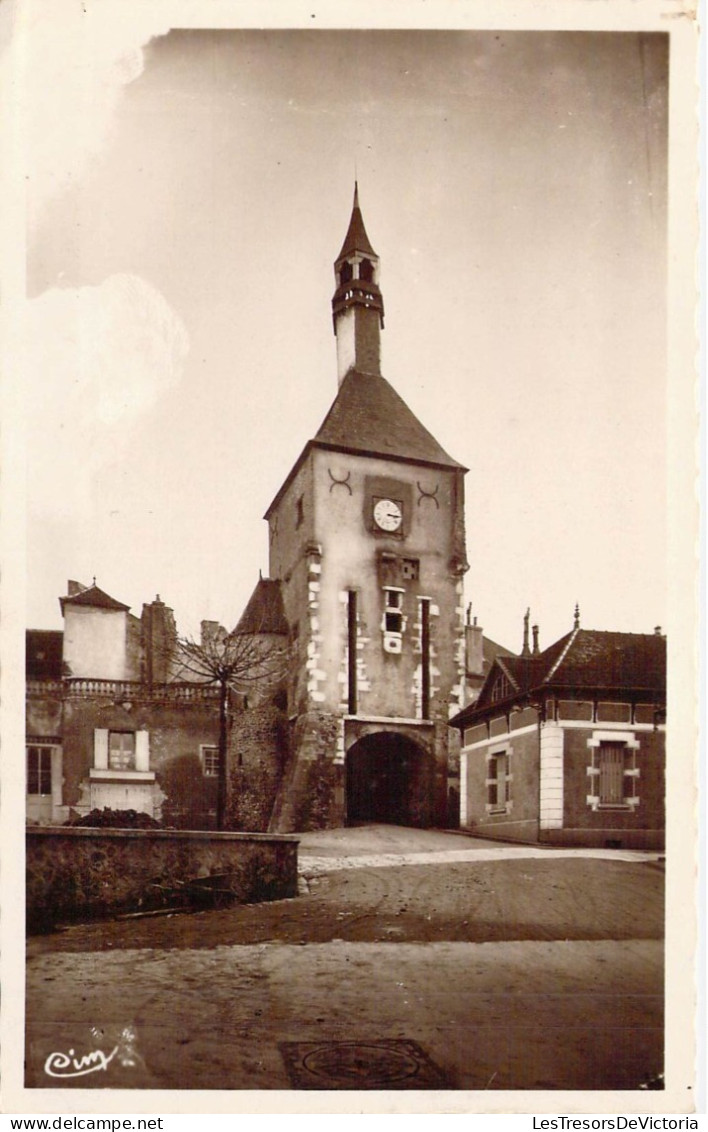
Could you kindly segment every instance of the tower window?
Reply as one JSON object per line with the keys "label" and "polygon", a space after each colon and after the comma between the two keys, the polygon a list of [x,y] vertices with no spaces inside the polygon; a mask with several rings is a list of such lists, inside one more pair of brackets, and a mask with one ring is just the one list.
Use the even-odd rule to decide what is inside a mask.
{"label": "tower window", "polygon": [[366,282],[373,282],[374,274],[373,266],[370,260],[365,259],[361,261],[359,268],[359,279]]}
{"label": "tower window", "polygon": [[301,495],[297,500],[296,505],[296,528],[299,528],[302,524],[304,520],[304,496]]}
{"label": "tower window", "polygon": [[352,265],[348,262],[344,262],[341,267],[339,275],[340,285],[344,285],[352,280],[353,274]]}
{"label": "tower window", "polygon": [[384,588],[384,623],[383,627],[386,634],[395,634],[400,635],[403,631],[403,595],[404,591],[398,589]]}

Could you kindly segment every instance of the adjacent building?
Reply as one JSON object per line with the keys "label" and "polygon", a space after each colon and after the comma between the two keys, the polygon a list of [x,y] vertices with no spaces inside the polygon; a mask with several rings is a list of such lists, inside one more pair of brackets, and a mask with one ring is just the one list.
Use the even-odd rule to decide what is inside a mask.
{"label": "adjacent building", "polygon": [[218,689],[177,679],[173,670],[175,627],[172,611],[158,598],[143,606],[140,619],[93,582],[89,587],[70,580],[67,595],[60,599],[64,622],[64,631],[28,631],[26,641],[26,715],[27,821],[55,825],[103,808],[144,812],[176,827],[207,828],[214,826],[218,775]]}
{"label": "adjacent building", "polygon": [[496,656],[478,699],[451,720],[462,737],[460,825],[484,836],[529,842],[610,847],[663,848],[664,838],[666,679],[666,640],[659,630],[647,635],[581,629],[577,613],[572,631],[541,652],[535,626],[533,647],[529,647],[527,631],[520,656]]}

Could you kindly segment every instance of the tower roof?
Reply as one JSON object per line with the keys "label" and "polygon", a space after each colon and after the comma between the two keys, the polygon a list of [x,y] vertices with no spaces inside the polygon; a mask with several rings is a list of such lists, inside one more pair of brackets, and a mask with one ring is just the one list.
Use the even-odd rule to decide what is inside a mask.
{"label": "tower roof", "polygon": [[460,468],[459,464],[448,455],[431,434],[419,421],[401,397],[383,377],[351,370],[343,380],[336,397],[314,440],[315,444],[373,455],[398,458],[402,460]]}
{"label": "tower roof", "polygon": [[467,471],[465,467],[450,457],[412,412],[401,397],[383,377],[351,370],[343,380],[333,404],[314,438],[307,443],[265,514],[267,520],[312,448],[318,448],[398,460],[409,463]]}
{"label": "tower roof", "polygon": [[95,607],[115,611],[128,611],[131,607],[112,598],[98,587],[95,583],[78,593],[59,598],[63,614],[66,605]]}
{"label": "tower roof", "polygon": [[280,580],[260,578],[235,629],[233,634],[274,634],[287,635],[289,630],[284,608]]}
{"label": "tower roof", "polygon": [[376,256],[365,229],[363,219],[358,200],[358,186],[355,182],[353,207],[349,225],[337,262],[356,252],[362,253],[366,255]]}

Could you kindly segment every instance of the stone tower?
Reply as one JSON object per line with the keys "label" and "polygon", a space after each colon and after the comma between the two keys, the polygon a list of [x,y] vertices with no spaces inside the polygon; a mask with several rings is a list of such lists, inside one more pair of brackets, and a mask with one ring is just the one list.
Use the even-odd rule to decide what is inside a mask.
{"label": "stone tower", "polygon": [[383,302],[379,282],[379,260],[367,236],[356,191],[349,228],[335,266],[335,290],[332,306],[340,388],[319,432],[307,444],[266,513],[270,540],[270,578],[279,580],[294,651],[288,698],[291,756],[270,826],[281,831],[341,825],[358,819],[424,826],[446,824],[449,758],[453,738],[447,720],[463,703],[464,665],[463,574],[467,570],[464,527],[463,467],[446,453],[380,373],[380,333],[383,327]]}

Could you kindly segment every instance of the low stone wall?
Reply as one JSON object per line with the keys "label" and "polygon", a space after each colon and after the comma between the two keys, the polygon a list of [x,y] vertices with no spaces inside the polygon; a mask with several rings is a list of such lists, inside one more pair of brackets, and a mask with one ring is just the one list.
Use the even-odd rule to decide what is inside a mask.
{"label": "low stone wall", "polygon": [[60,919],[73,920],[99,915],[145,910],[159,906],[164,897],[157,885],[168,887],[193,878],[228,872],[239,903],[248,903],[292,897],[297,894],[297,837],[197,831],[98,829],[92,828],[38,827],[27,830],[26,881],[27,915],[29,925],[48,925]]}

